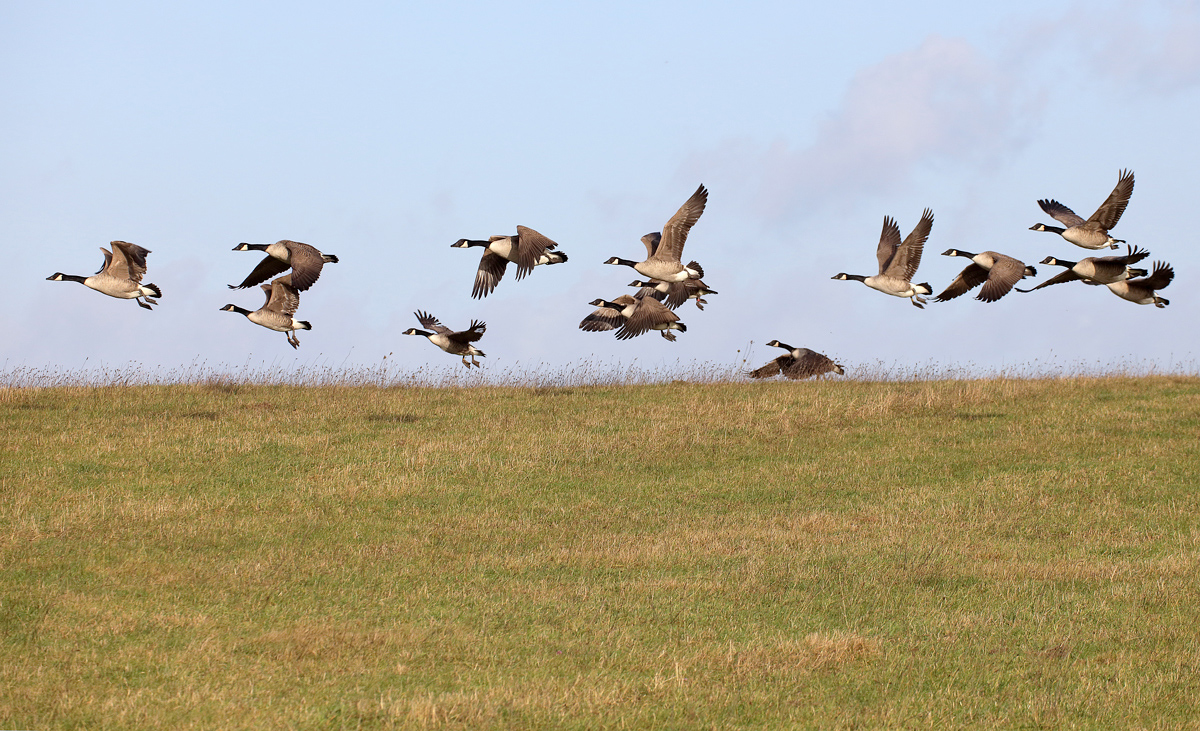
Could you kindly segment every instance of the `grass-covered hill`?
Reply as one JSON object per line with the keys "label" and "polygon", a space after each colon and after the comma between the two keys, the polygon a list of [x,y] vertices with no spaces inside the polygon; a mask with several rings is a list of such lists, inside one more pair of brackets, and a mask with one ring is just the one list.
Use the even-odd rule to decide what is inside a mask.
{"label": "grass-covered hill", "polygon": [[879,383],[842,381],[532,388],[371,388],[205,385],[0,390],[0,728],[871,728],[1200,727],[1200,379],[1191,376]]}

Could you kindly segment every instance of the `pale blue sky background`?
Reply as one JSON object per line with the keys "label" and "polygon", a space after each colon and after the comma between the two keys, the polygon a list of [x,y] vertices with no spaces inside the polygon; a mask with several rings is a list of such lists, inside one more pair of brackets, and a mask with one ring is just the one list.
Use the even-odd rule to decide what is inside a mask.
{"label": "pale blue sky background", "polygon": [[[850,368],[872,362],[1001,368],[1030,363],[1138,363],[1195,373],[1200,306],[1193,289],[1200,258],[1194,223],[1200,178],[1200,2],[1072,3],[1039,1],[1000,4],[768,3],[338,3],[6,3],[0,6],[0,230],[7,261],[0,352],[3,368],[265,363],[280,367],[378,363],[388,352],[401,367],[459,364],[421,339],[400,336],[423,308],[454,328],[485,319],[486,369],[599,360],[730,363],[754,340],[754,364],[775,356],[760,345],[773,338],[828,353]],[[906,235],[927,205],[937,217],[917,278],[941,290],[965,263],[939,254],[949,248],[1001,251],[1035,264],[1048,255],[1077,260],[1091,253],[1028,227],[1046,218],[1035,200],[1054,196],[1087,217],[1109,194],[1122,167],[1138,175],[1134,196],[1115,233],[1176,266],[1167,309],[1133,305],[1101,289],[1071,283],[985,305],[967,297],[925,309],[830,277],[840,271],[870,275],[883,216],[895,216]],[[600,264],[611,255],[641,259],[640,235],[658,229],[701,182],[710,188],[709,206],[690,236],[684,255],[702,262],[716,294],[705,311],[679,309],[690,330],[672,344],[653,334],[626,341],[576,329],[593,299],[625,293],[634,271]],[[299,316],[314,323],[295,353],[282,336],[218,309],[229,301],[254,310],[262,294],[224,288],[247,275],[260,255],[231,252],[235,243],[302,240],[341,257],[303,297]],[[513,232],[520,223],[556,239],[571,262],[505,281],[484,301],[469,298],[479,254],[449,248],[455,239]],[[112,238],[151,248],[149,276],[165,294],[153,313],[74,285],[44,281],[52,273],[92,274]],[[1040,281],[1062,270],[1045,266]]]}

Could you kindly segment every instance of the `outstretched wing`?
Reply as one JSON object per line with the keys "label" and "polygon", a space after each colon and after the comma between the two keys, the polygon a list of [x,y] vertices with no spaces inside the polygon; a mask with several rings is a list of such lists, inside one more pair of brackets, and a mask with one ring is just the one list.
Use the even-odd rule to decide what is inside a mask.
{"label": "outstretched wing", "polygon": [[896,220],[889,216],[885,216],[880,239],[877,249],[877,257],[879,268],[879,274],[883,274],[888,268],[901,242],[900,232]]}
{"label": "outstretched wing", "polygon": [[1067,269],[1049,280],[1030,289],[1024,289],[1016,288],[1017,291],[1024,293],[1032,292],[1042,288],[1057,284],[1083,279],[1071,269]]}
{"label": "outstretched wing", "polygon": [[418,320],[419,324],[424,328],[431,330],[437,333],[443,333],[448,334],[452,332],[440,323],[439,319],[423,311],[417,310],[414,314]]}
{"label": "outstretched wing", "polygon": [[292,283],[290,274],[275,279],[271,284],[267,308],[290,316],[295,314],[299,305],[299,294]]}
{"label": "outstretched wing", "polygon": [[1106,230],[1115,227],[1126,208],[1134,188],[1134,175],[1132,171],[1122,170],[1119,175],[1119,180],[1107,199],[1088,220],[1099,224]]}
{"label": "outstretched wing", "polygon": [[486,323],[473,319],[471,325],[467,330],[451,333],[447,336],[451,340],[462,343],[468,343],[480,340],[486,329]]}
{"label": "outstretched wing", "polygon": [[614,330],[621,326],[623,320],[619,310],[605,306],[598,308],[582,320],[579,325],[579,329],[589,332],[598,332]]}
{"label": "outstretched wing", "polygon": [[700,185],[693,195],[687,200],[665,225],[661,233],[661,240],[652,258],[674,261],[681,260],[682,252],[690,231],[705,209],[708,192],[704,185]]}
{"label": "outstretched wing", "polygon": [[641,239],[647,250],[647,258],[653,257],[657,250],[662,238],[661,232],[654,232],[644,235]]}
{"label": "outstretched wing", "polygon": [[923,247],[930,234],[933,222],[933,212],[928,208],[923,211],[922,217],[909,235],[898,248],[884,274],[911,282],[919,266],[923,251]]}
{"label": "outstretched wing", "polygon": [[507,259],[489,250],[485,250],[481,258],[474,282],[472,297],[477,299],[488,296],[494,290],[506,271]]}
{"label": "outstretched wing", "polygon": [[1085,220],[1076,214],[1069,208],[1053,199],[1042,199],[1037,202],[1044,212],[1058,221],[1068,228],[1082,224],[1086,222]]}
{"label": "outstretched wing", "polygon": [[784,363],[792,360],[792,356],[788,353],[771,361],[759,368],[748,372],[746,375],[752,378],[769,378],[779,374]]}
{"label": "outstretched wing", "polygon": [[267,255],[239,285],[226,285],[231,289],[242,289],[251,287],[281,274],[289,268],[288,263]]}
{"label": "outstretched wing", "polygon": [[513,243],[513,254],[517,268],[515,277],[518,281],[531,272],[533,268],[546,251],[557,247],[557,243],[532,229],[517,225],[517,235]]}
{"label": "outstretched wing", "polygon": [[120,278],[128,279],[134,282],[140,283],[147,269],[146,256],[150,251],[140,246],[122,241],[111,241],[113,253],[112,260],[109,264],[109,273]]}
{"label": "outstretched wing", "polygon": [[[288,241],[286,245],[289,251],[290,263],[292,270],[292,283],[297,291],[306,291],[316,282],[320,275],[325,262],[319,250],[310,245],[299,242]],[[288,263],[280,262],[286,267]]]}
{"label": "outstretched wing", "polygon": [[663,304],[652,298],[642,296],[637,298],[638,304],[631,315],[627,318],[622,328],[617,334],[617,339],[626,339],[635,337],[661,324],[677,321],[679,317]]}
{"label": "outstretched wing", "polygon": [[989,271],[977,264],[973,263],[966,267],[944,291],[935,297],[935,301],[943,302],[951,300],[964,294],[987,280]]}
{"label": "outstretched wing", "polygon": [[791,358],[791,362],[783,365],[782,369],[785,376],[792,380],[809,378],[833,371],[838,371],[839,367],[833,360],[822,354],[805,348],[800,348],[800,358]]}
{"label": "outstretched wing", "polygon": [[1131,286],[1135,284],[1143,286],[1153,290],[1159,290],[1168,286],[1173,279],[1174,274],[1171,265],[1160,261],[1155,261],[1152,274],[1148,277],[1130,282]]}
{"label": "outstretched wing", "polygon": [[1006,295],[1019,280],[1023,278],[1026,266],[1023,262],[1007,256],[996,257],[996,259],[979,294],[975,299],[986,302],[994,302]]}

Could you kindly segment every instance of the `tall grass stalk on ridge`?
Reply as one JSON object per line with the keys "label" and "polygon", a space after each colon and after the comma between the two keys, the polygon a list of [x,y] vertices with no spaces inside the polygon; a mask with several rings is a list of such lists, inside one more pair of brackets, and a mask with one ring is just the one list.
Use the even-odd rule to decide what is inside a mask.
{"label": "tall grass stalk on ridge", "polygon": [[874,382],[664,383],[628,386],[399,388],[202,383],[137,387],[8,389],[0,399],[0,691],[0,725],[15,728],[875,728],[1200,727],[1200,492],[1200,379],[1182,376]]}
{"label": "tall grass stalk on ridge", "polygon": [[[276,363],[211,364],[200,359],[184,366],[157,367],[135,362],[116,365],[72,368],[0,365],[0,388],[34,388],[212,384],[319,386],[427,387],[548,387],[646,385],[678,381],[714,384],[748,380],[744,373],[771,358],[755,355],[753,341],[729,363],[676,361],[657,365],[589,359],[564,365],[516,363],[508,366],[466,370],[455,364],[424,365],[413,369],[401,369],[386,357],[376,365],[349,365],[326,362],[284,367]],[[931,360],[917,365],[879,360],[863,363],[846,362],[846,381],[893,382],[1012,378],[1019,379],[1121,377],[1200,374],[1200,368],[1194,360],[1171,361],[1165,367],[1152,361],[1064,362],[1053,359],[987,369],[973,364],[940,364]]]}

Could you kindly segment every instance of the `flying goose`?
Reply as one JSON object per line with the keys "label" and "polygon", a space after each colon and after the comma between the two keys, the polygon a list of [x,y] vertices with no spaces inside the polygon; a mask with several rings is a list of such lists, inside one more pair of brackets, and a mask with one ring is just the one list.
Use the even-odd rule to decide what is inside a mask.
{"label": "flying goose", "polygon": [[1148,251],[1135,247],[1127,247],[1128,253],[1124,256],[1088,257],[1076,262],[1058,259],[1049,255],[1040,263],[1046,265],[1063,266],[1068,268],[1051,279],[1028,290],[1016,288],[1018,292],[1028,293],[1051,285],[1079,280],[1093,285],[1106,284],[1147,275],[1146,269],[1135,269],[1129,265],[1140,261],[1150,255]]}
{"label": "flying goose", "polygon": [[976,299],[985,302],[994,302],[1001,298],[1011,290],[1016,282],[1027,276],[1036,276],[1036,269],[1014,258],[990,250],[977,254],[951,248],[942,254],[946,256],[957,256],[969,258],[974,262],[967,266],[945,290],[934,299],[939,302],[949,301],[982,284],[982,288]]}
{"label": "flying goose", "polygon": [[664,226],[662,231],[648,234],[641,239],[647,250],[647,258],[640,263],[614,256],[603,262],[607,264],[630,266],[646,277],[666,282],[678,282],[690,279],[701,279],[704,275],[702,267],[695,261],[689,262],[686,266],[681,263],[682,252],[690,231],[705,209],[708,193],[704,185],[700,185],[693,195],[686,201]]}
{"label": "flying goose", "polygon": [[680,282],[666,282],[659,280],[652,280],[648,281],[636,279],[627,286],[650,289],[653,297],[671,309],[675,309],[680,305],[691,299],[695,300],[698,309],[703,310],[707,301],[702,297],[719,292],[710,289],[701,279],[691,279]]}
{"label": "flying goose", "polygon": [[290,267],[292,271],[292,279],[290,284],[296,291],[305,292],[319,279],[324,263],[338,263],[338,257],[331,254],[324,254],[309,244],[288,240],[281,240],[271,244],[253,244],[243,242],[234,247],[233,251],[264,251],[267,255],[239,285],[226,285],[231,289],[245,289],[261,283],[284,272]]}
{"label": "flying goose", "polygon": [[1110,291],[1122,298],[1138,304],[1153,304],[1157,307],[1163,308],[1169,304],[1169,300],[1158,296],[1156,292],[1167,287],[1173,279],[1174,273],[1170,264],[1163,262],[1155,261],[1153,272],[1149,277],[1120,281],[1106,284]]}
{"label": "flying goose", "polygon": [[658,330],[664,339],[674,342],[677,338],[670,330],[686,332],[687,328],[677,315],[660,302],[647,294],[648,290],[644,289],[633,295],[622,295],[611,301],[598,298],[588,304],[599,308],[582,320],[579,326],[584,331],[607,331],[620,328],[616,334],[617,339],[628,339],[642,334],[650,330]]}
{"label": "flying goose", "polygon": [[873,276],[854,275],[843,273],[836,274],[832,279],[860,281],[870,288],[893,296],[910,298],[913,305],[923,309],[925,301],[920,295],[932,294],[932,289],[928,283],[913,284],[912,280],[920,263],[924,245],[930,233],[933,222],[933,212],[927,208],[913,231],[901,243],[899,227],[895,219],[885,216],[880,240],[876,250],[880,273]]}
{"label": "flying goose", "polygon": [[[422,330],[411,328],[403,332],[404,335],[418,335],[426,337],[432,343],[447,353],[461,356],[463,365],[469,369],[472,365],[481,367],[475,356],[486,357],[484,353],[471,344],[481,339],[486,329],[486,323],[473,319],[470,327],[463,331],[452,331],[441,324],[437,318],[423,311],[418,311],[414,313],[421,326],[430,330]],[[469,355],[471,362],[466,361]]]}
{"label": "flying goose", "polygon": [[299,330],[311,330],[313,326],[307,321],[293,319],[299,305],[299,293],[292,283],[292,274],[288,274],[260,287],[266,293],[266,300],[263,306],[253,312],[232,304],[225,305],[221,310],[240,313],[252,322],[271,330],[285,333],[289,344],[295,349],[300,345],[294,331]]}
{"label": "flying goose", "polygon": [[162,296],[160,289],[152,283],[140,284],[147,269],[146,256],[150,251],[140,246],[122,241],[111,241],[112,252],[100,246],[105,258],[105,263],[97,273],[91,276],[67,275],[58,271],[46,279],[50,281],[69,281],[81,283],[94,290],[115,298],[126,299],[135,299],[140,307],[150,310],[158,303],[156,299]]}
{"label": "flying goose", "polygon": [[796,348],[774,339],[766,344],[769,347],[780,347],[789,352],[746,374],[753,378],[769,378],[781,373],[788,379],[798,380],[833,372],[844,376],[843,367],[824,355],[806,348]]}
{"label": "flying goose", "polygon": [[1128,203],[1134,188],[1134,175],[1132,171],[1121,170],[1118,182],[1106,200],[1087,221],[1083,219],[1066,206],[1053,199],[1045,199],[1037,201],[1043,211],[1065,226],[1065,228],[1036,223],[1030,230],[1058,233],[1068,242],[1087,249],[1118,248],[1116,244],[1125,242],[1112,237],[1109,232],[1118,222]]}
{"label": "flying goose", "polygon": [[520,280],[532,271],[534,266],[564,263],[569,259],[565,253],[554,251],[558,244],[533,229],[518,225],[516,235],[506,236],[492,236],[487,240],[460,239],[450,246],[456,248],[485,247],[476,275],[472,292],[473,299],[485,297],[493,291],[503,276],[509,261],[517,264],[516,279]]}

